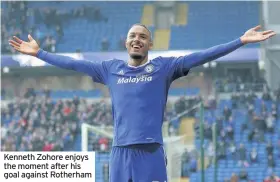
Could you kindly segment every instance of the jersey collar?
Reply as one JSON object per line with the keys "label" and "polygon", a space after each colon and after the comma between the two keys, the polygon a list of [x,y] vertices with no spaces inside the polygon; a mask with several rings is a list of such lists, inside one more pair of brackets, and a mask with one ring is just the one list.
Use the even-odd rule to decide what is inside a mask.
{"label": "jersey collar", "polygon": [[128,67],[133,68],[139,68],[145,66],[150,63],[150,60],[148,60],[145,64],[137,66],[133,66],[128,64],[128,62],[126,62]]}

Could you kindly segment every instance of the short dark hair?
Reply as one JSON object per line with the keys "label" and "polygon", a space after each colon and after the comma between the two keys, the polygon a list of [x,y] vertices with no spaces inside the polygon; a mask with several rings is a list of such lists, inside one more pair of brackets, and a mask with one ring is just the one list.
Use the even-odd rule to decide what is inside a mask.
{"label": "short dark hair", "polygon": [[152,35],[151,31],[146,27],[148,26],[144,26],[146,25],[139,23],[135,23],[137,24],[133,24],[131,27],[131,28],[135,26],[141,26],[145,28],[147,31],[148,29],[148,31],[150,35],[150,40],[152,40]]}

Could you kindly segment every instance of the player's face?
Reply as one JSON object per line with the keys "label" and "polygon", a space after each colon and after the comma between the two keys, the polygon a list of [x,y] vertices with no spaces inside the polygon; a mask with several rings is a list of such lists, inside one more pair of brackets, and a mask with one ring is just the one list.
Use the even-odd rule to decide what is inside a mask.
{"label": "player's face", "polygon": [[142,60],[147,56],[148,52],[152,47],[152,43],[150,39],[150,35],[149,31],[145,28],[141,26],[135,25],[129,31],[127,36],[126,45],[127,50],[131,58],[137,60]]}

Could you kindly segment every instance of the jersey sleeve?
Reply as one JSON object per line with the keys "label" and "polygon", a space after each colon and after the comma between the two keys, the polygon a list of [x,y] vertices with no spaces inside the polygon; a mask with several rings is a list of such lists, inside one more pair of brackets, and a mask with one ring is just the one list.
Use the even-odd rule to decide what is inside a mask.
{"label": "jersey sleeve", "polygon": [[52,65],[59,67],[59,68],[71,70],[83,73],[88,75],[93,78],[94,81],[103,84],[107,84],[108,74],[106,63],[105,61],[101,62],[102,61],[96,61],[80,60],[72,58],[67,56],[57,55],[40,49],[37,54],[37,58],[38,58]]}
{"label": "jersey sleeve", "polygon": [[193,53],[189,55],[178,57],[171,57],[167,58],[168,70],[169,77],[173,80],[183,76],[186,76],[191,68],[202,65],[205,63],[209,62],[225,55],[228,54],[233,51],[242,46],[243,44],[240,39],[236,39],[236,40],[223,44],[209,48],[205,50]]}

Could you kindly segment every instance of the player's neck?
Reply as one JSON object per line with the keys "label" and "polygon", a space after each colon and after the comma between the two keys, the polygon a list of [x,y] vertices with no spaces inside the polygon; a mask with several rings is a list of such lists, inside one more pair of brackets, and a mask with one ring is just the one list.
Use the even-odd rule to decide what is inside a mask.
{"label": "player's neck", "polygon": [[146,57],[142,60],[130,59],[129,58],[128,65],[135,67],[137,67],[143,65],[148,61],[148,57]]}

